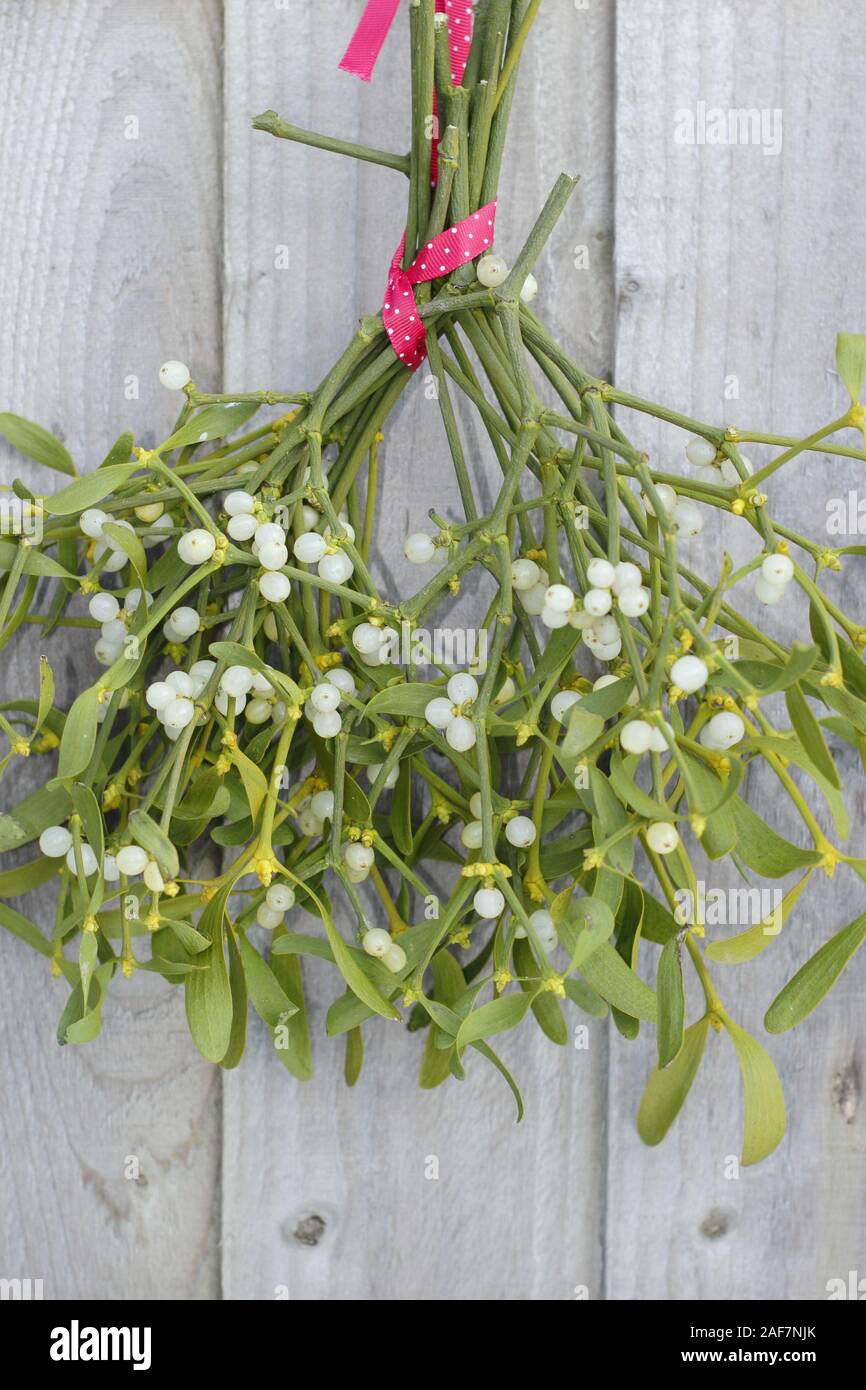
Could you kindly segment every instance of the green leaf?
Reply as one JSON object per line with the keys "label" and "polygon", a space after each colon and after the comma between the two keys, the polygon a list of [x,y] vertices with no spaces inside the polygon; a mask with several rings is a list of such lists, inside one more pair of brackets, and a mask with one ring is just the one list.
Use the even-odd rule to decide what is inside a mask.
{"label": "green leaf", "polygon": [[[433,977],[433,996],[435,1001],[447,1007],[453,1006],[466,992],[466,981],[459,963],[446,947],[436,952],[431,962]],[[444,1050],[437,1045],[437,1027],[434,1023],[428,1032],[419,1077],[419,1085],[424,1089],[432,1089],[443,1083],[450,1074],[450,1066],[453,1053],[451,1049]]]}
{"label": "green leaf", "polygon": [[457,1033],[456,1044],[458,1055],[471,1043],[509,1030],[517,1026],[525,1016],[530,1004],[530,997],[523,992],[508,994],[487,1003],[474,1010],[463,1020]]}
{"label": "green leaf", "polygon": [[634,680],[629,677],[617,681],[581,697],[580,706],[583,710],[599,716],[606,720],[618,714],[626,707],[629,697],[634,689]]}
{"label": "green leaf", "polygon": [[59,872],[60,868],[58,861],[41,855],[35,859],[10,870],[0,872],[0,899],[18,897],[45,883]]}
{"label": "green leaf", "polygon": [[817,851],[801,849],[782,838],[738,796],[733,801],[732,807],[737,830],[737,850],[747,865],[763,877],[780,878],[799,868],[818,863],[822,856]]}
{"label": "green leaf", "polygon": [[86,1009],[87,1006],[90,983],[98,953],[97,933],[84,931],[81,936],[79,943],[79,966],[82,997]]}
{"label": "green leaf", "polygon": [[72,1008],[60,1041],[80,1045],[95,1039],[101,1031],[101,1013],[107,987],[114,970],[114,961],[109,961],[98,967],[94,972],[92,986],[96,992],[91,1010],[86,1011],[80,985],[76,986],[70,1001]]}
{"label": "green leaf", "polygon": [[525,1111],[523,1100],[520,1091],[509,1070],[491,1047],[485,1042],[478,1040],[470,1045],[489,1061],[501,1074],[511,1090],[515,1100],[517,1111],[517,1122],[520,1123],[524,1117]]}
{"label": "green leaf", "polygon": [[171,920],[168,928],[188,954],[195,955],[207,949],[210,945],[210,941],[189,923],[183,920]]}
{"label": "green leaf", "polygon": [[774,663],[750,660],[739,660],[733,664],[738,673],[751,683],[762,696],[783,690],[798,681],[811,670],[820,654],[818,646],[814,644],[807,646],[796,641],[792,646],[790,658],[787,663],[781,665]]}
{"label": "green leaf", "polygon": [[610,906],[598,897],[580,896],[570,904],[566,917],[561,922],[557,922],[557,928],[562,941],[570,956],[569,973],[578,968],[596,952],[600,946],[608,941],[614,930],[615,920]]}
{"label": "green leaf", "polygon": [[346,1034],[346,1044],[344,1066],[344,1079],[347,1086],[351,1088],[355,1085],[360,1075],[364,1058],[364,1044],[362,1032],[360,1027],[356,1027],[349,1030]]}
{"label": "green leaf", "polygon": [[406,759],[400,766],[397,782],[393,795],[389,817],[389,826],[395,846],[403,856],[410,854],[413,844],[413,833],[411,813],[411,798],[412,790],[411,763]]}
{"label": "green leaf", "polygon": [[21,416],[3,411],[0,415],[0,434],[18,451],[36,462],[73,477],[76,472],[72,458],[65,446],[43,427]]}
{"label": "green leaf", "polygon": [[228,957],[229,985],[231,995],[232,1011],[231,1029],[227,1048],[219,1063],[224,1070],[232,1070],[239,1065],[245,1052],[246,1044],[249,1001],[246,978],[235,933],[231,930],[226,933],[226,942]]}
{"label": "green leaf", "polygon": [[673,936],[677,935],[682,928],[668,908],[663,905],[645,890],[644,895],[644,909],[642,925],[642,938],[662,946]]}
{"label": "green leaf", "polygon": [[840,332],[836,336],[836,365],[837,371],[850,395],[853,405],[858,404],[866,371],[866,335]]}
{"label": "green leaf", "polygon": [[666,1069],[654,1068],[650,1075],[640,1104],[637,1121],[638,1132],[644,1143],[653,1147],[662,1141],[682,1108],[697,1074],[703,1054],[709,1025],[709,1017],[705,1016],[685,1030],[682,1046],[677,1056]]}
{"label": "green leaf", "polygon": [[165,832],[146,812],[137,809],[130,813],[128,827],[135,841],[155,859],[163,873],[168,875],[168,879],[175,879],[179,873],[179,861],[177,851]]}
{"label": "green leaf", "polygon": [[784,693],[789,716],[803,746],[817,769],[838,791],[842,788],[839,775],[824,739],[823,733],[799,686],[793,685]]}
{"label": "green leaf", "polygon": [[53,953],[51,944],[42,934],[35,924],[18,912],[0,902],[0,926],[23,941],[32,949],[45,956],[49,956]]}
{"label": "green leaf", "polygon": [[652,1022],[657,1020],[657,995],[628,966],[610,942],[604,942],[580,967],[580,973],[591,987],[611,1004],[632,1017]]}
{"label": "green leaf", "polygon": [[836,981],[866,938],[866,913],[860,915],[825,942],[784,987],[770,1006],[763,1021],[770,1033],[781,1033],[801,1022],[815,1009]]}
{"label": "green leaf", "polygon": [[80,817],[86,838],[98,861],[101,865],[104,853],[103,823],[100,808],[93,791],[82,783],[75,783],[72,789],[73,806]]}
{"label": "green leaf", "polygon": [[99,697],[96,687],[90,687],[81,692],[72,705],[66,719],[60,745],[58,775],[62,780],[76,777],[88,767],[94,751],[97,738]]}
{"label": "green leaf", "polygon": [[603,730],[605,721],[602,717],[587,710],[581,700],[569,707],[564,725],[565,733],[559,752],[560,762],[570,766],[579,756],[586,749],[597,739]]}
{"label": "green leaf", "polygon": [[530,996],[532,1013],[543,1033],[556,1045],[566,1045],[568,1041],[568,1031],[560,1004],[551,992],[538,990],[543,975],[534,955],[530,942],[526,939],[516,939],[514,945],[514,962],[521,989]]}
{"label": "green leaf", "polygon": [[55,696],[55,684],[52,670],[46,657],[40,655],[39,666],[39,698],[36,719],[33,731],[34,736],[43,726],[47,717],[52,710]]}
{"label": "green leaf", "polygon": [[101,468],[82,477],[53,495],[45,498],[42,503],[46,511],[53,515],[71,515],[96,505],[128,480],[139,467],[138,462]]}
{"label": "green leaf", "polygon": [[250,999],[254,1008],[261,1018],[272,1028],[292,1017],[298,1010],[285,992],[268,964],[241,932],[237,939]]}
{"label": "green leaf", "polygon": [[736,936],[710,943],[706,950],[707,959],[724,964],[734,964],[755,958],[777,937],[788,916],[793,909],[814,870],[810,868],[806,873],[783,897],[779,912],[780,922],[775,922],[775,916],[766,918]]}
{"label": "green leaf", "polygon": [[382,996],[356,961],[355,956],[340,935],[326,906],[308,885],[289,875],[292,880],[308,893],[318,909],[335,962],[349,988],[356,997],[376,1014],[388,1019],[400,1019],[400,1013],[389,1001]]}
{"label": "green leaf", "polygon": [[638,786],[634,780],[633,773],[641,760],[635,756],[623,758],[617,750],[611,757],[609,772],[610,783],[620,800],[626,805],[630,806],[640,814],[654,820],[676,821],[679,817],[665,804],[660,804],[648,793]]}
{"label": "green leaf", "polygon": [[297,1079],[303,1081],[309,1080],[313,1071],[310,1034],[304,994],[302,963],[297,955],[274,955],[278,942],[282,940],[285,928],[279,927],[274,934],[275,939],[270,962],[272,971],[286,994],[297,1009],[297,1013],[273,1030],[272,1037],[275,1052],[282,1065]]}
{"label": "green leaf", "polygon": [[130,431],[125,431],[117,439],[100,465],[100,468],[104,468],[129,463],[134,443],[134,434]]}
{"label": "green leaf", "polygon": [[207,442],[227,436],[243,426],[259,408],[257,403],[239,402],[205,406],[193,416],[161,446],[160,453],[194,444]]}
{"label": "green leaf", "polygon": [[129,559],[142,586],[147,570],[147,563],[143,545],[136,533],[128,528],[109,522],[105,522],[102,529],[106,540],[114,541],[116,545]]}
{"label": "green leaf", "polygon": [[268,789],[267,779],[261,769],[237,747],[233,747],[228,750],[228,757],[240,775],[249,806],[253,824],[255,824],[261,806],[267,795]]}
{"label": "green leaf", "polygon": [[733,1042],[740,1068],[744,1093],[744,1128],[741,1161],[744,1166],[756,1163],[773,1152],[784,1136],[787,1123],[784,1095],[774,1063],[761,1044],[726,1015],[722,1015],[722,1022]]}
{"label": "green leaf", "polygon": [[187,1022],[194,1042],[204,1057],[215,1064],[221,1062],[229,1047],[232,1032],[233,1004],[224,950],[224,916],[230,889],[227,885],[206,906],[199,923],[199,929],[212,943],[199,959],[208,969],[190,974],[184,985]]}
{"label": "green leaf", "polygon": [[389,686],[375,694],[368,703],[365,710],[366,716],[389,714],[420,718],[431,700],[445,695],[444,688],[428,682],[403,682]]}
{"label": "green leaf", "polygon": [[668,940],[660,954],[657,977],[658,1021],[657,1032],[658,1064],[661,1069],[667,1068],[675,1059],[683,1045],[684,1005],[684,992],[679,938],[675,936]]}

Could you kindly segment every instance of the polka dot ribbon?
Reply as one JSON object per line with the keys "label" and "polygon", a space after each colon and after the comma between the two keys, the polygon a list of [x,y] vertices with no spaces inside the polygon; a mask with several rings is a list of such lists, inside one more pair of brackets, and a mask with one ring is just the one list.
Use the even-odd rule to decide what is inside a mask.
{"label": "polka dot ribbon", "polygon": [[413,289],[415,285],[448,275],[456,268],[489,250],[493,242],[497,203],[493,201],[437,236],[423,247],[406,271],[401,268],[405,245],[405,234],[392,260],[382,311],[384,325],[394,351],[404,365],[413,373],[426,358],[426,332],[418,311]]}
{"label": "polka dot ribbon", "polygon": [[[437,236],[420,251],[407,270],[402,268],[405,245],[405,234],[392,260],[382,311],[383,322],[396,355],[414,373],[426,358],[426,333],[419,314],[413,286],[448,274],[459,266],[489,250],[493,242],[496,206],[494,201]],[[368,0],[362,17],[339,66],[366,81],[370,81],[378,57],[396,13],[399,0]],[[452,84],[460,86],[465,72],[473,34],[473,0],[436,0],[435,11],[447,15]],[[435,184],[438,171],[437,147],[434,143],[431,156],[431,178]]]}
{"label": "polka dot ribbon", "polygon": [[[367,0],[363,15],[340,63],[339,67],[369,82],[377,60],[395,16],[400,0]],[[465,70],[472,38],[474,0],[436,0],[435,11],[447,15],[452,78],[453,85],[461,84]]]}

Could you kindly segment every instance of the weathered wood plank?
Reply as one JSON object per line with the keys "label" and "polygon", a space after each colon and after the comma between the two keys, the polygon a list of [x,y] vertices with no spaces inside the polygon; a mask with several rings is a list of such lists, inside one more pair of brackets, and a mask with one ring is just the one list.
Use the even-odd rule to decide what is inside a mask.
{"label": "weathered wood plank", "polygon": [[[314,1004],[316,1076],[305,1088],[287,1079],[258,1031],[242,1067],[225,1078],[224,1221],[224,1292],[231,1298],[273,1297],[276,1289],[306,1298],[570,1298],[576,1285],[600,1289],[605,1065],[605,1030],[597,1028],[589,1052],[557,1048],[526,1028],[518,1048],[502,1048],[524,1086],[531,1118],[518,1130],[502,1079],[473,1063],[469,1082],[431,1094],[417,1091],[418,1038],[371,1025],[367,1064],[354,1093],[342,1086],[342,1046],[323,1037],[324,1010],[336,992],[334,977],[314,968],[307,973]],[[226,11],[227,247],[226,381],[243,388],[313,384],[343,347],[357,317],[380,303],[386,267],[405,221],[404,187],[398,174],[249,134],[249,115],[272,106],[297,124],[396,150],[408,146],[405,15],[401,15],[369,89],[337,70],[337,63],[361,7],[355,3],[333,4],[329,26],[314,24],[311,6],[265,12],[229,0]],[[538,271],[545,311],[598,371],[609,366],[611,123],[612,8],[597,4],[589,12],[549,5],[543,13],[523,71],[519,128],[502,183],[498,245],[513,256],[561,166],[588,172]],[[419,582],[402,560],[402,539],[424,523],[428,506],[459,516],[438,410],[418,379],[387,428],[377,571],[391,592],[407,592]],[[465,433],[481,496],[496,485],[478,427]],[[572,268],[578,243],[590,246],[590,272]],[[290,271],[274,271],[274,249],[289,246]],[[439,1180],[424,1179],[429,1158],[439,1160]],[[477,593],[459,611],[479,613]]]}
{"label": "weathered wood plank", "polygon": [[[690,4],[685,0],[620,0],[617,11],[616,375],[620,386],[703,419],[803,435],[844,410],[844,394],[832,368],[835,331],[862,328],[866,317],[866,286],[853,270],[852,229],[864,226],[866,203],[862,182],[846,177],[860,151],[849,113],[859,105],[861,79],[856,57],[866,37],[866,13],[855,3]],[[824,1007],[795,1033],[767,1041],[760,1020],[780,986],[827,935],[863,908],[863,884],[839,871],[834,882],[816,882],[781,940],[748,967],[715,967],[713,974],[732,1014],[766,1042],[780,1069],[791,1110],[790,1134],[770,1161],[728,1180],[725,1159],[740,1152],[735,1060],[728,1040],[710,1035],[710,1059],[674,1132],[655,1152],[643,1149],[633,1127],[636,1109],[653,1056],[652,1039],[611,1046],[606,1292],[610,1298],[826,1298],[828,1280],[865,1267],[866,1205],[863,1189],[864,1118],[859,1101],[864,1062],[861,1019],[866,960],[858,961]],[[824,537],[826,499],[861,484],[862,468],[813,454],[770,482],[770,505],[776,518],[820,540]],[[706,107],[780,110],[782,152],[768,155],[755,145],[702,146],[674,141],[677,115]],[[689,548],[695,567],[718,565],[723,546],[740,558],[755,553],[759,542],[742,524],[714,526]],[[631,415],[624,422],[642,446],[675,470],[684,467],[681,434]],[[756,807],[785,834],[802,834],[770,776],[760,776]],[[760,621],[792,638],[808,631],[803,605],[794,598],[777,609],[759,609]],[[830,577],[826,587],[862,615],[862,560],[847,561],[845,581]],[[861,770],[842,752],[839,761],[858,784],[849,805],[862,854],[864,801]],[[735,883],[715,870],[708,883],[724,887]],[[756,446],[746,451],[762,463],[771,452]]]}
{"label": "weathered wood plank", "polygon": [[[165,436],[177,407],[157,383],[157,367],[167,356],[183,357],[207,380],[219,372],[220,144],[220,6],[213,0],[174,5],[169,0],[91,0],[73,5],[0,4],[0,241],[0,306],[0,397],[2,405],[39,421],[63,436],[82,470],[94,469],[122,428],[130,427],[144,444]],[[6,937],[2,944],[4,978],[1,1177],[5,1198],[3,1276],[43,1278],[45,1298],[198,1298],[218,1296],[219,1081],[188,1040],[181,999],[153,976],[142,976],[116,991],[101,1039],[83,1049],[58,1049],[52,1032],[66,991],[23,946]],[[54,635],[50,649],[63,704],[97,673],[87,644]],[[38,648],[25,632],[4,664],[5,691],[35,693]],[[34,758],[9,772],[2,796],[7,807],[50,774],[47,760]],[[59,480],[3,449],[2,481],[21,475],[34,489],[53,490]],[[31,899],[28,911],[49,928],[54,898],[50,890]]]}

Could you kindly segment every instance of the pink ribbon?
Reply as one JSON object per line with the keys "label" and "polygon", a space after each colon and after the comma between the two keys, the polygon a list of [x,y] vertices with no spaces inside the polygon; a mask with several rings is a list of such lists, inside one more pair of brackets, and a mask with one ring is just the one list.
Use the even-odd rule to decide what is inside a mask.
{"label": "pink ribbon", "polygon": [[[382,311],[383,322],[396,355],[411,372],[415,372],[426,357],[426,332],[420,317],[413,289],[414,285],[447,275],[459,266],[489,250],[493,242],[496,206],[494,201],[434,238],[418,254],[407,270],[401,269],[405,246],[405,234],[392,260]],[[399,0],[367,0],[365,10],[339,66],[366,81],[370,81],[374,67],[395,16]],[[436,0],[435,11],[447,15],[448,36],[452,83],[459,87],[464,76],[472,40],[474,0]],[[431,154],[431,178],[436,183],[438,169],[437,147],[434,142]],[[433,109],[436,115],[435,91]]]}
{"label": "pink ribbon", "polygon": [[[340,63],[340,68],[369,82],[378,57],[394,19],[400,0],[368,0],[363,15]],[[452,80],[453,85],[460,85],[465,71],[472,37],[474,0],[436,0],[435,12],[447,14]]]}
{"label": "pink ribbon", "polygon": [[383,306],[383,321],[393,349],[400,360],[410,371],[415,372],[426,357],[426,332],[418,311],[413,288],[417,284],[448,275],[459,266],[489,250],[494,238],[496,205],[493,201],[437,236],[423,247],[406,271],[401,268],[405,244],[405,233],[392,261]]}

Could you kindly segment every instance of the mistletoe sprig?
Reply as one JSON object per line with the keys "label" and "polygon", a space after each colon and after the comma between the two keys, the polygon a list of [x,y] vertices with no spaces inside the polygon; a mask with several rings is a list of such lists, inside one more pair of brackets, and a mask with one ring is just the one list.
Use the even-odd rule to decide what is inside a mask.
{"label": "mistletoe sprig", "polygon": [[[39,426],[7,413],[0,429],[21,452],[72,477],[61,491],[40,497],[14,483],[17,531],[0,542],[2,646],[36,624],[43,639],[64,626],[89,631],[104,673],[62,712],[45,658],[36,697],[7,701],[0,713],[7,765],[35,753],[57,761],[46,784],[0,818],[0,849],[39,844],[39,854],[0,875],[4,899],[58,879],[57,911],[48,934],[4,902],[0,922],[41,954],[71,989],[59,1023],[60,1041],[82,1043],[98,1035],[108,987],[147,969],[184,989],[190,1031],[203,1056],[228,1068],[241,1060],[249,1002],[270,1030],[278,1060],[301,1079],[312,1069],[302,958],[325,963],[340,985],[326,1029],[345,1038],[347,1082],[360,1075],[365,1031],[380,1017],[425,1033],[421,1086],[462,1078],[476,1051],[504,1075],[523,1114],[519,1089],[489,1040],[531,1018],[555,1044],[568,1041],[571,1011],[613,1019],[626,1039],[654,1023],[659,1053],[637,1119],[644,1140],[658,1143],[686,1100],[710,1031],[728,1033],[741,1066],[745,1104],[743,1162],[755,1162],[776,1148],[786,1128],[782,1088],[769,1054],[728,1013],[710,969],[751,960],[774,942],[780,923],[757,920],[738,936],[706,941],[696,864],[726,860],[764,880],[797,876],[782,903],[783,924],[812,874],[866,873],[866,862],[842,851],[849,821],[827,733],[866,754],[866,629],[832,602],[819,583],[844,557],[772,520],[764,483],[809,451],[864,458],[866,338],[840,334],[836,360],[852,401],[846,413],[801,441],[690,419],[591,376],[554,340],[532,308],[539,289],[532,271],[577,181],[561,176],[511,268],[494,252],[417,291],[429,359],[463,509],[459,520],[431,513],[432,527],[407,537],[405,555],[431,574],[408,598],[379,590],[371,571],[381,446],[390,413],[412,379],[371,314],[315,391],[203,393],[180,361],[163,364],[161,380],[184,399],[174,430],[153,450],[122,434],[100,467],[79,477],[66,448]],[[256,127],[408,175],[407,265],[419,246],[496,196],[520,53],[538,3],[491,0],[477,23],[463,86],[451,86],[446,32],[431,0],[412,0],[412,150],[403,156],[314,135],[265,112]],[[866,915],[830,935],[768,1007],[766,1028],[780,1033],[813,1010],[866,936]],[[449,664],[428,635],[481,569],[494,581],[479,660]],[[677,547],[715,515],[737,516],[755,539],[751,560],[708,581],[685,566]],[[491,511],[479,506],[455,399],[475,408],[503,477]],[[748,805],[748,768],[765,762],[802,823],[798,843],[785,840]],[[640,418],[649,414],[683,430],[686,471],[671,472],[639,448]],[[771,609],[798,588],[809,602],[810,641],[787,646],[773,635]],[[444,119],[435,189],[429,178],[433,91]],[[767,608],[767,632],[736,607],[746,585]],[[696,972],[704,1007],[687,1023],[683,970]],[[636,969],[640,941],[659,949],[653,988]],[[752,439],[779,451],[756,472],[741,448]],[[838,844],[825,835],[809,804],[816,793],[826,802]],[[206,844],[222,855],[222,871],[199,878]],[[267,406],[283,412],[262,424],[253,420]]]}

